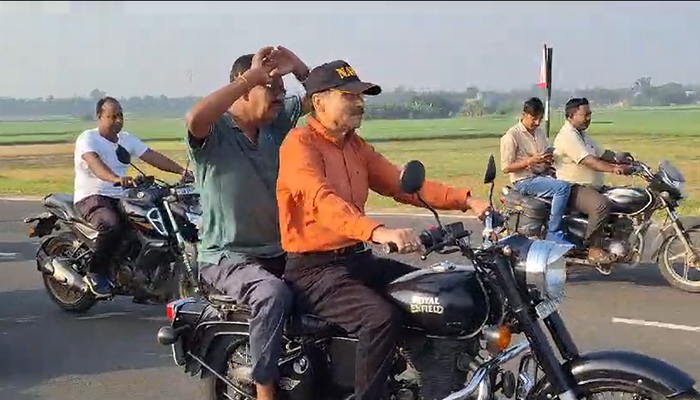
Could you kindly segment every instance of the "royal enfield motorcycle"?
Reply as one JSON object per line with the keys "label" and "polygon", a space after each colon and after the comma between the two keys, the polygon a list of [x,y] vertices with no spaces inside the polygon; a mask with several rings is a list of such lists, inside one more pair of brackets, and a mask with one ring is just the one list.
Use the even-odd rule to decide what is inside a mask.
{"label": "royal enfield motorcycle", "polygon": [[[613,161],[632,165],[632,175],[643,178],[646,183],[645,187],[620,186],[616,187],[604,187],[601,192],[611,204],[611,214],[602,229],[604,236],[603,249],[615,255],[615,262],[594,265],[601,274],[609,275],[616,263],[623,263],[634,267],[640,263],[645,249],[645,239],[652,223],[652,216],[662,209],[666,215],[666,221],[653,243],[655,248],[651,259],[656,261],[663,276],[673,286],[684,291],[696,293],[700,292],[700,282],[689,279],[689,270],[700,268],[700,248],[689,239],[690,234],[700,234],[700,220],[678,216],[676,210],[686,196],[684,175],[668,161],[661,162],[656,172],[643,162],[636,161],[627,153],[620,153]],[[545,238],[552,199],[521,195],[509,185],[502,189],[501,203],[505,206],[506,232],[516,232],[539,239]],[[569,210],[564,217],[563,225],[568,240],[576,246],[566,257],[570,265],[592,265],[587,259],[587,248],[583,242],[588,223],[587,216],[575,210]],[[680,274],[673,269],[673,260],[679,256],[671,250],[679,247],[683,249],[680,256],[685,256],[684,272]]]}
{"label": "royal enfield motorcycle", "polygon": [[[198,295],[198,273],[196,267],[196,244],[198,240],[198,225],[200,214],[199,197],[191,184],[181,183],[171,185],[146,175],[132,164],[127,150],[118,145],[117,154],[120,162],[131,165],[141,173],[134,179],[134,187],[125,188],[124,196],[119,200],[119,209],[127,223],[121,240],[113,245],[117,247],[110,271],[110,279],[114,286],[113,291],[115,295],[134,296],[135,301],[148,301],[162,304],[177,298]],[[72,194],[50,194],[43,199],[42,204],[46,211],[41,214],[24,219],[26,223],[31,224],[29,236],[42,238],[36,256],[37,269],[41,272],[44,285],[51,299],[66,312],[83,313],[95,305],[97,300],[82,279],[88,272],[86,268],[93,253],[98,232],[74,208]]]}
{"label": "royal enfield motorcycle", "polygon": [[[496,211],[485,217],[482,246],[472,246],[470,233],[461,222],[443,225],[433,209],[438,225],[419,234],[425,249],[422,259],[433,253],[444,254],[459,252],[465,261],[464,265],[443,261],[395,280],[386,289],[386,298],[402,311],[405,318],[404,329],[393,361],[385,399],[459,400],[468,398],[491,400],[499,393],[509,398],[572,400],[605,392],[621,392],[649,398],[700,399],[691,376],[664,362],[638,353],[619,351],[580,353],[557,310],[563,299],[566,274],[563,255],[570,247],[515,234],[496,242],[494,232],[504,220]],[[201,400],[255,400],[255,386],[240,370],[251,365],[248,347],[248,310],[224,295],[206,294],[200,300],[180,299],[167,305],[167,315],[171,323],[158,331],[158,343],[170,346],[175,363],[191,375],[201,375],[204,393]],[[297,307],[287,322],[283,340],[283,354],[279,360],[279,395],[282,400],[347,400],[353,398],[357,337]],[[406,194],[418,193],[424,182],[425,170],[421,162],[413,161],[406,165],[401,176],[401,187]],[[491,156],[485,179],[492,191],[496,168]],[[519,358],[517,375],[504,369],[507,362]],[[526,339],[514,344],[512,337],[522,333]],[[396,251],[396,245],[383,246],[385,252]],[[540,321],[552,336],[552,346]],[[558,361],[555,346],[564,361]]]}

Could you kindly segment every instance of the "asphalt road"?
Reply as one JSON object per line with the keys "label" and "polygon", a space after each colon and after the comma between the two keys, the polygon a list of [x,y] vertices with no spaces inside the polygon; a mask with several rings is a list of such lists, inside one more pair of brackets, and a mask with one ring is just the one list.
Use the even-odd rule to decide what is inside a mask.
{"label": "asphalt road", "polygon": [[[157,344],[155,339],[158,328],[165,323],[165,308],[161,306],[136,306],[127,298],[99,304],[84,316],[68,315],[60,311],[46,296],[34,263],[35,241],[26,238],[26,228],[20,220],[28,214],[41,211],[37,202],[0,201],[0,400],[64,400],[85,399],[120,400],[131,398],[142,400],[196,400],[198,379],[189,377],[173,364],[168,349]],[[607,278],[590,269],[575,269],[570,271],[566,302],[563,308],[563,315],[582,351],[606,348],[620,348],[638,351],[667,360],[700,379],[700,314],[696,309],[700,297],[675,290],[664,282],[654,265],[645,265],[632,270],[619,269]],[[391,226],[425,227],[434,222],[429,218],[418,216],[379,216]],[[469,228],[479,232],[479,226],[472,220],[465,220]],[[420,265],[417,257],[400,257]],[[433,256],[427,262],[435,262],[439,257]]]}

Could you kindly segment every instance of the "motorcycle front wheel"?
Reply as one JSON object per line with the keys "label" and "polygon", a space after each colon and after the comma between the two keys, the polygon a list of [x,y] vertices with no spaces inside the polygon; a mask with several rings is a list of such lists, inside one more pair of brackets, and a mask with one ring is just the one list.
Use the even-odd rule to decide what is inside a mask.
{"label": "motorcycle front wheel", "polygon": [[180,298],[197,297],[197,291],[199,283],[199,271],[197,261],[197,252],[196,245],[190,243],[186,243],[185,246],[184,256],[187,257],[192,269],[192,279],[190,279],[186,266],[182,260],[177,261],[175,267],[175,275],[177,282],[177,293]]}
{"label": "motorcycle front wheel", "polygon": [[[692,249],[693,255],[686,254],[685,247],[680,237],[675,235],[665,242],[660,250],[661,258],[659,268],[661,273],[665,279],[674,287],[689,293],[700,293],[700,250],[699,243],[700,229],[695,228],[686,230],[686,236]],[[680,263],[681,268],[679,273],[674,267]],[[695,276],[697,280],[693,280],[690,276]]]}
{"label": "motorcycle front wheel", "polygon": [[[612,376],[608,378],[598,379],[590,382],[580,383],[577,391],[580,399],[594,399],[606,397],[622,398],[626,398],[630,400],[666,400],[667,397],[656,391],[639,383],[635,380],[626,380],[622,378]],[[678,396],[678,400],[700,400],[700,395],[693,390],[688,393]],[[547,400],[551,398],[546,393],[533,393],[526,398],[529,400]]]}

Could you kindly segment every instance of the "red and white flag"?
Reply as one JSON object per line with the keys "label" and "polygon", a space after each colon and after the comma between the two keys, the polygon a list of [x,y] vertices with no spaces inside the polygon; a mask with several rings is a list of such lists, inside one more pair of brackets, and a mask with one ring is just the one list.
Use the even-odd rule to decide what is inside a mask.
{"label": "red and white flag", "polygon": [[547,80],[547,45],[544,43],[543,48],[542,58],[539,76],[539,80],[537,86],[541,88],[547,88],[548,83]]}

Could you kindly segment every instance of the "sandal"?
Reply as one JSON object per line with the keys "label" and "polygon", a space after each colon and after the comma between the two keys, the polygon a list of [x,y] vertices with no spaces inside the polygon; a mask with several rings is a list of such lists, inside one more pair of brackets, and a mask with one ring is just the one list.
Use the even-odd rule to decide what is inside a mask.
{"label": "sandal", "polygon": [[616,255],[606,252],[600,249],[597,249],[597,256],[592,256],[591,251],[593,249],[589,249],[588,254],[588,261],[593,263],[600,264],[610,264],[616,261],[617,259]]}

